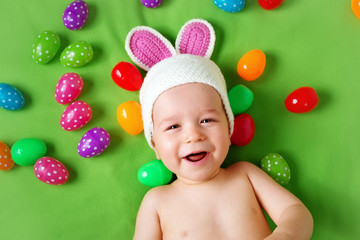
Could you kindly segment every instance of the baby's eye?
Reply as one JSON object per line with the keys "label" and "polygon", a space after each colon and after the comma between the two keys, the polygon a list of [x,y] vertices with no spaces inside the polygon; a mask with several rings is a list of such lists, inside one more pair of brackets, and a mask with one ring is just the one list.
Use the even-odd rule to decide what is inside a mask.
{"label": "baby's eye", "polygon": [[175,124],[170,126],[166,129],[169,130],[173,130],[178,128],[181,126],[179,124]]}
{"label": "baby's eye", "polygon": [[206,123],[213,122],[216,120],[212,119],[205,119],[200,122],[202,123]]}

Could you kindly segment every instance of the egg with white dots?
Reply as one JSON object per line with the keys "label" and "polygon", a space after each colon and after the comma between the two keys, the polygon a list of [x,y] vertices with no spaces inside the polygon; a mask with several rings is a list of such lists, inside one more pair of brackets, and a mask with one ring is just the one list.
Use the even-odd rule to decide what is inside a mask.
{"label": "egg with white dots", "polygon": [[280,154],[276,153],[270,153],[264,157],[261,161],[261,169],[265,172],[277,182],[281,184],[282,185],[287,185],[291,178],[291,172],[288,164],[286,161]]}
{"label": "egg with white dots", "polygon": [[25,100],[23,94],[15,87],[10,84],[4,83],[0,83],[0,107],[4,109],[14,111],[19,110],[23,108],[25,104]]}
{"label": "egg with white dots", "polygon": [[64,49],[61,54],[60,59],[61,63],[65,66],[74,68],[83,66],[87,64],[92,60],[93,56],[93,50],[92,46],[88,43],[84,41],[79,41],[71,44]]}
{"label": "egg with white dots", "polygon": [[45,64],[51,61],[57,53],[60,47],[60,40],[59,36],[55,33],[51,31],[45,31],[41,33],[40,33],[35,40],[32,46],[32,58],[35,63],[41,64]]}
{"label": "egg with white dots", "polygon": [[53,185],[61,185],[65,183],[69,180],[69,173],[67,169],[64,164],[57,160],[53,158],[49,157],[43,157],[39,159],[35,162],[34,169],[34,173],[36,177],[37,178],[41,181],[48,184]]}
{"label": "egg with white dots", "polygon": [[88,18],[89,11],[88,6],[86,2],[82,0],[76,0],[69,4],[65,10],[62,16],[63,23],[65,27],[71,30],[78,30],[84,27]]}
{"label": "egg with white dots", "polygon": [[55,90],[55,100],[59,103],[64,105],[70,103],[76,99],[80,94],[83,88],[83,79],[78,74],[70,72],[71,73],[66,73],[62,75],[57,84]]}
{"label": "egg with white dots", "polygon": [[213,0],[213,1],[216,6],[224,11],[231,13],[235,13],[240,11],[244,8],[245,4],[245,0]]}
{"label": "egg with white dots", "polygon": [[95,127],[86,132],[80,140],[77,147],[77,151],[80,156],[86,158],[94,157],[101,154],[102,153],[109,147],[110,143],[110,136],[108,132],[104,129],[99,127]]}

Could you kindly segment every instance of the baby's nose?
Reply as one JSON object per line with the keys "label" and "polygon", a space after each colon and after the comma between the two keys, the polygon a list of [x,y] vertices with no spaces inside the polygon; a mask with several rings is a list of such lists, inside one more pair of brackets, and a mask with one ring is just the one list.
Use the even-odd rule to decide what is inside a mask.
{"label": "baby's nose", "polygon": [[188,129],[186,133],[185,140],[186,143],[191,143],[203,141],[206,139],[206,135],[197,127],[192,127]]}

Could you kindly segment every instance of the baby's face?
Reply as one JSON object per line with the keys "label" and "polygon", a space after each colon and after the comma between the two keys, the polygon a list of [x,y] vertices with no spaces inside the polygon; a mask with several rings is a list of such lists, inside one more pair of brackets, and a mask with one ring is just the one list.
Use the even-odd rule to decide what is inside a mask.
{"label": "baby's face", "polygon": [[168,90],[159,96],[154,105],[153,110],[153,122],[154,124],[152,142],[157,156],[170,170],[176,174],[179,180],[184,180],[191,183],[203,182],[212,178],[220,171],[220,167],[224,160],[228,152],[230,144],[229,127],[227,117],[225,113],[221,99],[217,91],[210,86],[200,83],[192,83],[179,86]]}

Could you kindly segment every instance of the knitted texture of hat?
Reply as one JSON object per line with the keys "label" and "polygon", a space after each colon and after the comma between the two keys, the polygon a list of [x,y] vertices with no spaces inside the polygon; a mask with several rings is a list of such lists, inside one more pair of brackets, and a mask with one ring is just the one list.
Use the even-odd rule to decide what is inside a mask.
{"label": "knitted texture of hat", "polygon": [[153,130],[153,120],[152,116],[153,106],[157,98],[165,91],[174,87],[190,83],[202,83],[213,87],[219,94],[221,98],[229,124],[230,136],[233,132],[234,118],[228,99],[226,85],[223,75],[217,65],[212,61],[206,58],[189,54],[179,54],[166,59],[158,63],[151,68],[144,79],[144,82],[140,91],[140,101],[142,108],[142,115],[144,127],[144,134],[151,148],[153,147],[151,141]]}

